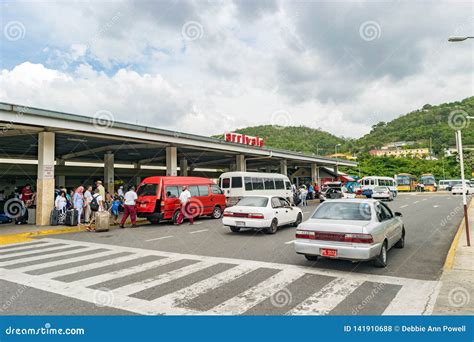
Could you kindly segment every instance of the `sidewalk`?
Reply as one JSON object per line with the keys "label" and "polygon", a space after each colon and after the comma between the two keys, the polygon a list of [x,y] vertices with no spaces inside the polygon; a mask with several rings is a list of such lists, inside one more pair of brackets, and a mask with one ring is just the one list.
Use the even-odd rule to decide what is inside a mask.
{"label": "sidewalk", "polygon": [[474,216],[474,206],[471,205],[469,211],[469,220],[471,240],[471,247],[467,247],[466,233],[464,223],[456,235],[451,248],[448,254],[441,279],[441,288],[433,312],[434,315],[474,315],[474,255],[473,238]]}

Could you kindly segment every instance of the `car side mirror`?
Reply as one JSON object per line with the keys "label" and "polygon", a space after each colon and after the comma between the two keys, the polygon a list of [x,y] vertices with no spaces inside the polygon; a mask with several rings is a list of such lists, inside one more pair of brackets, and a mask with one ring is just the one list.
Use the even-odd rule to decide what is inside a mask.
{"label": "car side mirror", "polygon": [[394,216],[400,217],[404,216],[401,214],[403,213],[397,212],[393,213],[396,215]]}

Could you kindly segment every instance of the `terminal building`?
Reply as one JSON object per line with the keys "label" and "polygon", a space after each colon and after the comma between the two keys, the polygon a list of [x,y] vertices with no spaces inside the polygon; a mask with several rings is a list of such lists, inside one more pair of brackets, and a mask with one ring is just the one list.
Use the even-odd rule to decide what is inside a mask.
{"label": "terminal building", "polygon": [[231,170],[242,171],[276,172],[288,175],[292,181],[300,181],[299,177],[290,177],[293,173],[305,176],[315,182],[322,178],[321,173],[330,170],[337,176],[339,166],[355,167],[356,163],[348,160],[328,158],[294,152],[273,149],[260,143],[246,144],[242,142],[237,142],[114,121],[110,118],[96,118],[0,102],[0,191],[10,192],[17,186],[23,186],[29,183],[36,189],[36,225],[47,225],[54,205],[54,194],[57,187],[73,188],[82,185],[92,184],[97,180],[103,181],[107,191],[113,193],[118,184],[136,185],[145,177],[154,175],[185,176],[197,176],[215,179],[223,172]]}

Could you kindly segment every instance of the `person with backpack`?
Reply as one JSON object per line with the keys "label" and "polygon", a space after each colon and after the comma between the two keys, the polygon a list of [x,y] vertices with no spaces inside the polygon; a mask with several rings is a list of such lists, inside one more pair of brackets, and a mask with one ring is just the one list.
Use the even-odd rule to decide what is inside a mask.
{"label": "person with backpack", "polygon": [[89,224],[86,229],[89,231],[94,231],[93,227],[92,229],[92,224],[95,223],[96,215],[97,212],[106,210],[105,209],[104,204],[104,199],[100,193],[100,190],[97,188],[94,193],[90,206],[92,214],[92,218],[89,223]]}

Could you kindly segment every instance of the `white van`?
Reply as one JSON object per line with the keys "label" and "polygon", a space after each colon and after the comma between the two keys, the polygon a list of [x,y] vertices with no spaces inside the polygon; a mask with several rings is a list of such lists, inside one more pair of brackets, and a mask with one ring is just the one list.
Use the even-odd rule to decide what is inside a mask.
{"label": "white van", "polygon": [[291,184],[289,178],[283,174],[250,172],[241,172],[240,171],[223,173],[219,178],[219,184],[227,199],[227,206],[235,205],[239,199],[245,196],[265,195],[282,197],[292,201],[292,195]]}
{"label": "white van", "polygon": [[460,184],[462,184],[462,180],[460,179],[456,179],[458,180],[440,180],[439,183],[439,190],[451,190],[453,186]]}
{"label": "white van", "polygon": [[373,191],[374,188],[380,186],[387,186],[396,198],[398,192],[397,189],[397,183],[395,179],[390,177],[370,176],[366,176],[368,177],[363,177],[360,182],[363,191],[369,189]]}

